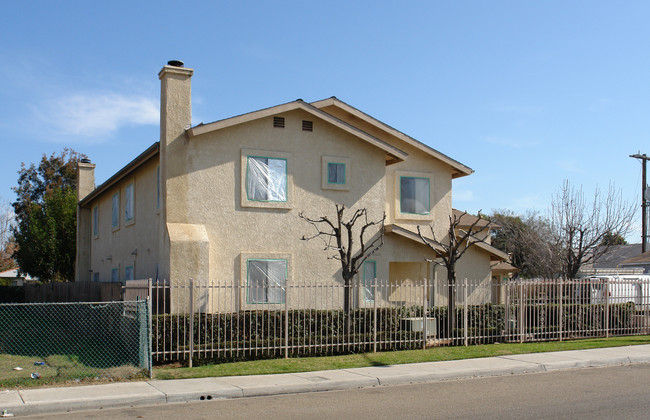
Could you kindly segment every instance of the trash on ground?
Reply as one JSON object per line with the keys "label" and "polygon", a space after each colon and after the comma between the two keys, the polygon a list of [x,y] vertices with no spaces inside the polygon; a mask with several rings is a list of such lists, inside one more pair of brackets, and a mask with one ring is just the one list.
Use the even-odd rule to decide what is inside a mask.
{"label": "trash on ground", "polygon": [[37,366],[44,366],[45,364],[45,362],[43,361],[38,361],[34,362],[34,365]]}
{"label": "trash on ground", "polygon": [[37,372],[35,372],[30,375],[30,377],[33,379],[40,379],[41,377],[41,375]]}
{"label": "trash on ground", "polygon": [[16,367],[14,367],[13,370],[18,371],[24,370],[23,369],[23,368],[18,366]]}
{"label": "trash on ground", "polygon": [[0,417],[11,417],[15,416],[11,413],[9,413],[6,409],[1,411],[3,412],[0,415]]}

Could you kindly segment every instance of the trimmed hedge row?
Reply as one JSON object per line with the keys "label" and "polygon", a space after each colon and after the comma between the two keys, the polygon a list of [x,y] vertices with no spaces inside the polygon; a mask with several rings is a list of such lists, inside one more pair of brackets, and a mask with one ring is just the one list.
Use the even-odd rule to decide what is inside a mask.
{"label": "trimmed hedge row", "polygon": [[[194,349],[204,349],[203,355],[210,354],[215,359],[238,360],[279,356],[284,354],[285,314],[283,310],[273,311],[244,311],[236,313],[206,314],[193,314]],[[373,309],[356,309],[350,313],[350,335],[345,330],[345,315],[342,310],[288,310],[288,334],[290,350],[291,356],[336,354],[372,351],[374,316]],[[517,337],[522,310],[518,305],[481,304],[468,306],[468,335],[470,343],[488,343]],[[402,318],[423,317],[423,306],[377,308],[377,349],[390,350],[422,347],[422,333],[402,330]],[[153,352],[182,352],[189,348],[190,316],[182,314],[155,315],[152,320]],[[566,337],[568,333],[597,334],[605,328],[605,305],[565,304],[562,308],[562,330]],[[560,309],[559,305],[526,305],[523,310],[526,340],[554,339],[559,331],[558,314]],[[448,307],[429,307],[427,317],[437,319],[437,338],[453,338],[448,344],[461,343],[464,336],[463,325],[464,308],[460,306],[455,309],[456,329],[451,337],[447,334]],[[631,327],[635,308],[633,304],[609,305],[609,331],[615,334]],[[213,352],[209,349],[240,349]]]}

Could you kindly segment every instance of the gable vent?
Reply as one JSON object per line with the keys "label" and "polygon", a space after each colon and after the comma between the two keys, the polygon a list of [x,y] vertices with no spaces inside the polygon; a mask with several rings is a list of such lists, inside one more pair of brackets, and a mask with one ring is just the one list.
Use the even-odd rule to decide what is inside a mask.
{"label": "gable vent", "polygon": [[285,118],[283,117],[273,117],[273,126],[279,128],[284,128],[285,126]]}
{"label": "gable vent", "polygon": [[313,130],[313,121],[302,120],[302,130],[312,132]]}

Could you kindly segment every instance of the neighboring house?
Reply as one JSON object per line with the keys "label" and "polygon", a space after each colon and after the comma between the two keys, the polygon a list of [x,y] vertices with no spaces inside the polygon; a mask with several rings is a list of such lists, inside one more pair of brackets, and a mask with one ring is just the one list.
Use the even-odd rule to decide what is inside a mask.
{"label": "neighboring house", "polygon": [[[437,238],[445,238],[452,209],[452,180],[474,172],[468,167],[333,97],[310,103],[299,100],[207,124],[191,125],[191,77],[194,70],[169,64],[158,73],[161,81],[161,138],[100,186],[94,189],[94,163],[80,161],[76,280],[113,281],[148,278],[166,279],[173,284],[192,279],[201,284],[256,286],[270,278],[280,284],[295,284],[341,282],[339,261],[328,259],[321,242],[300,240],[313,228],[298,217],[300,211],[311,217],[334,216],[334,203],[344,204],[348,209],[367,208],[370,219],[377,220],[386,214],[384,246],[360,269],[359,280],[369,282],[374,278],[389,279],[392,283],[421,282],[426,278],[446,281],[445,270],[425,261],[435,257],[417,235],[417,226],[433,223]],[[507,255],[487,243],[471,248],[459,263],[457,277],[487,283],[491,282],[490,262],[508,259]],[[258,304],[284,302],[284,295],[251,290],[233,305],[250,308]],[[489,296],[473,296],[474,301],[491,301]]]}
{"label": "neighboring house", "polygon": [[633,268],[642,269],[644,274],[650,274],[650,251],[645,251],[647,252],[641,254],[634,257],[629,258],[621,262],[619,266],[626,269],[631,269]]}
{"label": "neighboring house", "polygon": [[11,269],[0,272],[0,279],[10,282],[10,286],[22,286],[26,284],[36,283],[39,281],[38,278],[33,278],[27,274],[20,274],[20,267],[15,268]]}
{"label": "neighboring house", "polygon": [[637,244],[632,244],[614,245],[609,248],[606,253],[598,256],[597,258],[582,266],[578,274],[579,277],[600,274],[641,274],[640,270],[635,266],[625,265],[622,263],[631,258],[641,255],[641,243]]}

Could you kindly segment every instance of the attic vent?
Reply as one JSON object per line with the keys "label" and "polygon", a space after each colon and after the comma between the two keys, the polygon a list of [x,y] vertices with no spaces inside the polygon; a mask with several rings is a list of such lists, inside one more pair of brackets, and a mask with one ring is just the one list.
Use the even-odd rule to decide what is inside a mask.
{"label": "attic vent", "polygon": [[285,118],[283,117],[273,117],[273,126],[279,128],[284,128],[285,126]]}
{"label": "attic vent", "polygon": [[313,130],[313,121],[302,120],[302,130],[312,132]]}

